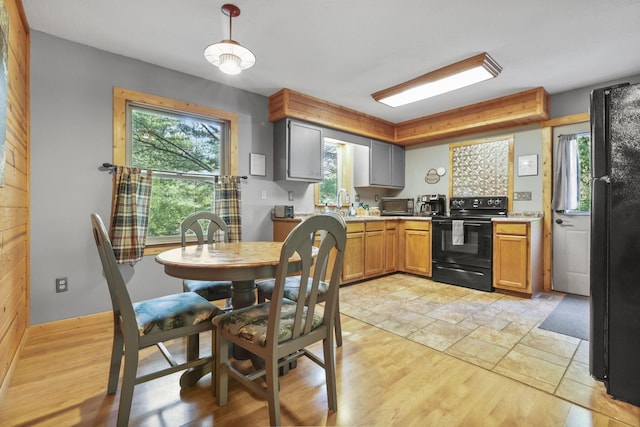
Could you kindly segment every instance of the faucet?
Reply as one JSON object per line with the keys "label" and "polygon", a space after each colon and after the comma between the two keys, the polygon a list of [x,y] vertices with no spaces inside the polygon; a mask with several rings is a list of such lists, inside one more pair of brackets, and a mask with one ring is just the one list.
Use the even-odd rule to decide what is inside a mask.
{"label": "faucet", "polygon": [[341,194],[344,194],[345,198],[345,202],[349,203],[348,202],[348,193],[346,189],[342,188],[341,188],[337,191],[336,200],[336,208],[339,213],[342,209],[342,205]]}

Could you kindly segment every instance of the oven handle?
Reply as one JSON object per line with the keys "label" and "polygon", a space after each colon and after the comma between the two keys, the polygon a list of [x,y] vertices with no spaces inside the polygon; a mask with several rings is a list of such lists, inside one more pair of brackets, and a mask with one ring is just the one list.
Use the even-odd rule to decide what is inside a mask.
{"label": "oven handle", "polygon": [[[464,226],[480,227],[484,224],[486,224],[490,222],[484,223],[474,223],[466,221],[464,221]],[[452,220],[432,220],[432,222],[440,224],[448,225],[452,224]]]}

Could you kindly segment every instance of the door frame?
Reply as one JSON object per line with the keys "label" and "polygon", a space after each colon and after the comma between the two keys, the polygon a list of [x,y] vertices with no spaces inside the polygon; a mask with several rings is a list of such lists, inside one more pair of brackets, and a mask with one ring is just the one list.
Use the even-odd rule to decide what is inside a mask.
{"label": "door frame", "polygon": [[588,112],[561,117],[540,122],[542,129],[542,155],[543,159],[542,170],[543,178],[542,187],[543,191],[542,198],[544,215],[543,220],[543,287],[545,292],[550,292],[552,283],[552,211],[551,206],[553,182],[553,128],[568,125],[586,122],[590,122],[590,116]]}

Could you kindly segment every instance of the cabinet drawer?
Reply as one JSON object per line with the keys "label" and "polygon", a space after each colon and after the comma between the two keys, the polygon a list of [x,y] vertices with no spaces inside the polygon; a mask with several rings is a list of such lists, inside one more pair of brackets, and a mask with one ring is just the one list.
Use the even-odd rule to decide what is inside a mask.
{"label": "cabinet drawer", "polygon": [[347,233],[359,232],[363,232],[364,230],[364,222],[347,222]]}
{"label": "cabinet drawer", "polygon": [[527,236],[527,224],[521,223],[495,223],[495,234],[503,234],[518,235]]}
{"label": "cabinet drawer", "polygon": [[409,220],[405,221],[405,229],[410,230],[415,230],[430,231],[431,227],[431,222],[429,221],[414,221]]}
{"label": "cabinet drawer", "polygon": [[384,229],[384,221],[366,221],[368,222],[364,222],[366,232],[367,231],[383,231]]}

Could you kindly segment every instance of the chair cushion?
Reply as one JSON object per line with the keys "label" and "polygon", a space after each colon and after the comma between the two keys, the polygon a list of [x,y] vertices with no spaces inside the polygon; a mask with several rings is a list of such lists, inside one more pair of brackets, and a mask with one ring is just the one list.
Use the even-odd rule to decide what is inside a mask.
{"label": "chair cushion", "polygon": [[[285,288],[283,293],[283,297],[293,301],[297,300],[300,284],[301,276],[287,276],[285,280]],[[259,290],[264,294],[267,299],[271,299],[275,285],[275,279],[269,279],[258,282],[256,285]],[[321,281],[319,285],[318,296],[321,296],[326,294],[329,288],[329,284],[327,282]],[[308,278],[307,292],[310,292],[312,284],[312,279]]]}
{"label": "chair cushion", "polygon": [[169,330],[186,326],[192,326],[208,320],[223,312],[221,310],[202,297],[192,292],[185,292],[179,294],[169,295],[134,303],[133,306],[140,336]]}
{"label": "chair cushion", "polygon": [[184,280],[184,290],[190,292],[194,292],[209,301],[213,301],[231,298],[232,294],[232,282],[228,281],[206,281]]}
{"label": "chair cushion", "polygon": [[[227,333],[257,344],[261,346],[266,346],[267,340],[266,334],[269,311],[271,303],[266,302],[226,313],[220,316],[216,317],[215,322],[216,326]],[[292,338],[292,329],[295,315],[296,303],[291,301],[283,300],[283,305],[281,316],[280,328],[278,338],[279,343],[286,341]],[[316,312],[313,316],[312,330],[315,329],[323,323],[323,316]],[[304,307],[305,314],[308,307]],[[303,328],[304,326],[304,316],[303,318]]]}

